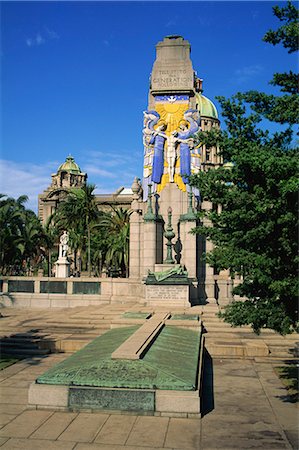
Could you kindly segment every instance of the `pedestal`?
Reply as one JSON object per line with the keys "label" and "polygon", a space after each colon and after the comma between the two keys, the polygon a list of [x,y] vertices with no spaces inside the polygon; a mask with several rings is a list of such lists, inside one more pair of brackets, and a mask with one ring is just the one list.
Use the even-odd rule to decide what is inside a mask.
{"label": "pedestal", "polygon": [[66,278],[70,276],[70,264],[66,257],[60,257],[55,264],[56,268],[55,275],[55,277],[62,278]]}

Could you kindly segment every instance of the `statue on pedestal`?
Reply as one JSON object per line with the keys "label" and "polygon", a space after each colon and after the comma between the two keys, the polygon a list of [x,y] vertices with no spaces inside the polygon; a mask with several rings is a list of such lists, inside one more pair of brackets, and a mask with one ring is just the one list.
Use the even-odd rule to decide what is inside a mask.
{"label": "statue on pedestal", "polygon": [[69,247],[68,244],[69,240],[69,236],[67,232],[68,231],[64,231],[60,238],[59,250],[59,254],[58,259],[55,264],[56,269],[55,270],[55,277],[64,278],[69,277],[70,275],[70,264],[67,258],[67,255]]}
{"label": "statue on pedestal", "polygon": [[59,253],[59,258],[63,258],[67,257],[67,254],[69,246],[68,247],[69,236],[67,232],[68,231],[64,231],[60,238]]}

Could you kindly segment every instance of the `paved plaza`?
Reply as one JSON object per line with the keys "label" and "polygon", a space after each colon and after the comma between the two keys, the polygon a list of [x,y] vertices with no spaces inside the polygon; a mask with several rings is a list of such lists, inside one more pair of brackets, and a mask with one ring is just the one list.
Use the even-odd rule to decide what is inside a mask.
{"label": "paved plaza", "polygon": [[[8,450],[50,450],[54,449],[69,450],[105,450],[172,449],[176,450],[191,449],[211,450],[216,449],[297,449],[297,436],[298,410],[295,404],[289,402],[284,388],[274,372],[273,367],[281,364],[282,360],[269,357],[241,358],[211,356],[206,350],[203,383],[204,395],[202,405],[203,419],[193,419],[178,417],[162,417],[92,412],[67,412],[55,410],[37,410],[28,408],[28,387],[39,375],[59,361],[65,359],[70,353],[53,353],[27,358],[5,369],[0,372],[1,390],[0,394],[1,410],[0,448]],[[105,306],[97,308],[98,316],[93,308],[76,308],[65,310],[27,310],[5,309],[1,324],[5,330],[2,336],[14,330],[20,334],[34,330],[44,330],[44,336],[51,331],[54,340],[54,330],[57,338],[59,331],[69,343],[71,332],[80,329],[81,340],[91,340],[95,334],[104,332],[109,318],[119,317],[128,309],[134,310],[134,305]],[[73,317],[72,330],[70,324]]]}

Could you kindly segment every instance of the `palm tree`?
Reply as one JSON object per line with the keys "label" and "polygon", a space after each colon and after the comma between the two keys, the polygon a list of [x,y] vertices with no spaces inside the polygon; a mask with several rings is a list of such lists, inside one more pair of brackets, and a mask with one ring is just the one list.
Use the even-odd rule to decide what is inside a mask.
{"label": "palm tree", "polygon": [[31,259],[36,257],[39,258],[42,252],[41,247],[44,236],[41,224],[34,212],[25,208],[24,204],[28,199],[26,195],[21,196],[17,199],[10,198],[0,194],[0,272],[3,274],[13,273],[15,271],[20,272],[24,266],[24,262],[30,264]]}
{"label": "palm tree", "polygon": [[42,226],[39,220],[33,211],[24,209],[22,212],[23,226],[22,224],[21,238],[22,240],[19,244],[19,248],[21,252],[23,261],[26,265],[28,270],[32,266],[37,266],[39,262],[40,262],[44,255],[44,251],[43,250],[46,237]]}
{"label": "palm tree", "polygon": [[75,188],[68,190],[66,199],[60,203],[52,218],[57,227],[61,230],[65,229],[69,231],[71,243],[70,244],[76,252],[80,249],[84,249],[86,243],[87,251],[87,269],[90,277],[91,273],[91,230],[99,215],[99,213],[96,202],[94,192],[96,186],[93,184],[87,184],[80,188]]}
{"label": "palm tree", "polygon": [[22,212],[20,209],[20,204],[26,200],[25,196],[23,199],[19,198],[19,202],[14,199],[1,194],[0,195],[0,271],[2,275],[9,273],[13,265],[20,264],[21,250],[19,247],[22,241],[21,237],[22,223]]}
{"label": "palm tree", "polygon": [[108,250],[106,254],[106,264],[115,266],[120,268],[123,274],[128,278],[129,248],[129,224],[130,216],[132,211],[123,209],[122,207],[118,208],[114,208],[111,204],[113,211],[112,213],[104,213],[99,222],[101,227],[105,227],[106,231],[108,234]]}

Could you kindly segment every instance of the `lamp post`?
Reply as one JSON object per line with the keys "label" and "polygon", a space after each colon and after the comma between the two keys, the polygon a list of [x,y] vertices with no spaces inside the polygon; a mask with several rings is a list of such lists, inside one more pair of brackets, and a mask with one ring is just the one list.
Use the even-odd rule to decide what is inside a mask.
{"label": "lamp post", "polygon": [[170,206],[168,209],[168,222],[164,235],[167,240],[166,247],[167,245],[167,256],[165,260],[164,259],[164,264],[174,264],[175,262],[172,256],[172,249],[173,243],[172,245],[171,241],[175,236],[175,234],[173,230],[171,221],[172,217],[172,209]]}

